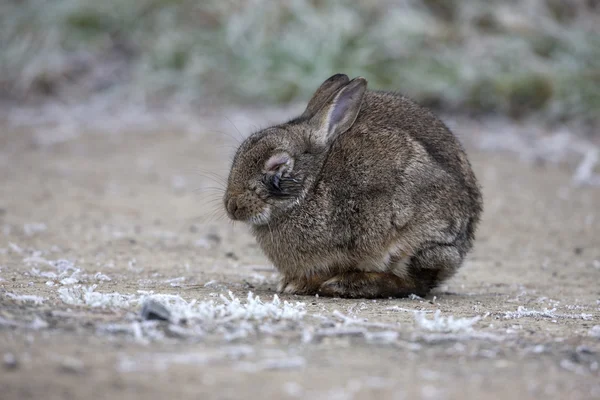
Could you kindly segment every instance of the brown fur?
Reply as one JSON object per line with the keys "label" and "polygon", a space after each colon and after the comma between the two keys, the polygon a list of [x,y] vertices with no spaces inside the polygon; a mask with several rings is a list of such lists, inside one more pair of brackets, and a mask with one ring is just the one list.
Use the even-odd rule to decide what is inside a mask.
{"label": "brown fur", "polygon": [[411,293],[423,295],[456,272],[472,245],[482,209],[482,199],[477,181],[461,144],[442,122],[426,109],[396,93],[366,90],[366,82],[362,77],[350,81],[344,74],[336,74],[323,83],[301,116],[286,123],[265,129],[248,137],[238,149],[230,172],[224,204],[230,218],[248,222],[260,246],[282,275],[280,292],[347,297],[374,297],[405,296]]}

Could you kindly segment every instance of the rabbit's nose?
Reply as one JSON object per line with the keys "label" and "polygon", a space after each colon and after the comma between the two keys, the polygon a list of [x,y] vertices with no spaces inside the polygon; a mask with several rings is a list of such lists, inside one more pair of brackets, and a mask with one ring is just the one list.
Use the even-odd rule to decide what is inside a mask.
{"label": "rabbit's nose", "polygon": [[232,220],[243,220],[247,217],[248,211],[248,207],[244,203],[243,199],[238,196],[234,196],[228,200],[227,205],[227,209]]}
{"label": "rabbit's nose", "polygon": [[227,203],[227,209],[229,212],[231,216],[235,216],[236,212],[238,209],[237,198],[235,197],[233,197],[229,199]]}

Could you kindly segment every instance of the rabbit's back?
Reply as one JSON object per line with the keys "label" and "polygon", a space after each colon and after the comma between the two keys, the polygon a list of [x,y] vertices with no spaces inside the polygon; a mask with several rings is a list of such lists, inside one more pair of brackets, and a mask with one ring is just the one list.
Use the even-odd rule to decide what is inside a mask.
{"label": "rabbit's back", "polygon": [[395,93],[370,91],[365,94],[360,113],[350,131],[339,137],[332,146],[321,176],[324,186],[330,189],[329,198],[338,217],[332,219],[340,224],[340,231],[351,231],[357,239],[356,245],[362,242],[369,246],[370,237],[384,235],[385,231],[403,230],[403,236],[415,246],[420,246],[425,240],[443,241],[465,234],[466,244],[465,252],[470,246],[473,227],[477,224],[481,210],[481,195],[469,162],[461,144],[451,131],[432,113],[409,99]]}
{"label": "rabbit's back", "polygon": [[427,109],[420,106],[404,96],[390,92],[369,91],[365,95],[360,113],[350,131],[339,138],[332,148],[323,175],[333,179],[346,180],[346,185],[362,185],[378,187],[382,190],[391,185],[400,184],[408,187],[426,189],[440,180],[447,186],[451,186],[462,192],[455,200],[463,200],[464,194],[468,196],[467,203],[479,203],[481,197],[477,182],[463,147],[457,138],[440,119]]}

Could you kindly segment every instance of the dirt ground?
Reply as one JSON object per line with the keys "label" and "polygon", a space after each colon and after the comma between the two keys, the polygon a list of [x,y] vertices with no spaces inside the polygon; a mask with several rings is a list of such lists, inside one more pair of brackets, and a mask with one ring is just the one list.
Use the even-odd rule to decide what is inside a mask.
{"label": "dirt ground", "polygon": [[91,132],[54,143],[43,139],[43,132],[4,128],[0,133],[0,380],[0,399],[196,398],[227,399],[255,398],[358,399],[525,399],[530,398],[587,399],[600,397],[600,188],[572,186],[572,169],[565,165],[526,163],[509,154],[483,152],[469,146],[469,153],[484,190],[485,212],[474,251],[458,275],[426,299],[345,300],[308,297],[280,296],[306,313],[296,318],[230,319],[210,331],[198,320],[191,324],[198,334],[182,333],[184,323],[139,322],[140,304],[96,306],[66,302],[60,291],[96,284],[95,293],[139,294],[139,290],[221,304],[219,294],[233,293],[244,305],[249,290],[267,303],[273,299],[277,276],[243,225],[229,223],[220,209],[219,180],[211,172],[225,177],[235,139],[210,130],[192,133],[164,130],[147,133],[108,134]]}

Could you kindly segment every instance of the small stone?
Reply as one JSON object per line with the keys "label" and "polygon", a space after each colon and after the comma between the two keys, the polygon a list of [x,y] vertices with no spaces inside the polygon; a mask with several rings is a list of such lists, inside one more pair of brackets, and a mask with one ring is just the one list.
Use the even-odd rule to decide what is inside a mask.
{"label": "small stone", "polygon": [[166,307],[159,303],[153,300],[148,300],[143,304],[141,314],[142,318],[146,320],[156,320],[169,321],[170,317],[170,311]]}
{"label": "small stone", "polygon": [[579,247],[575,247],[577,248],[574,248],[574,253],[577,255],[581,255],[583,252],[583,248]]}
{"label": "small stone", "polygon": [[3,358],[3,362],[6,369],[12,370],[18,368],[18,362],[14,354],[10,353],[5,353]]}

